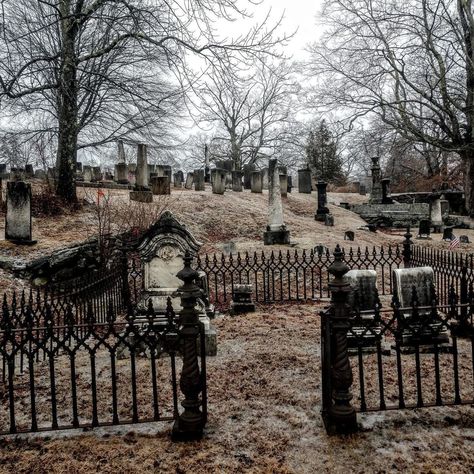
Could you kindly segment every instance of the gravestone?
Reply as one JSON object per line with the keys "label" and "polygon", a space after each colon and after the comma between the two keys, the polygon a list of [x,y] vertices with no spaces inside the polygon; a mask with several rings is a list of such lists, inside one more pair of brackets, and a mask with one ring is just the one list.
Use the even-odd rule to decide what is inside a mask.
{"label": "gravestone", "polygon": [[355,237],[355,235],[354,231],[346,231],[344,235],[344,240],[354,241]]}
{"label": "gravestone", "polygon": [[381,204],[383,199],[383,195],[381,179],[381,169],[379,163],[379,157],[372,157],[372,190],[370,196],[369,203],[374,204]]}
{"label": "gravestone", "polygon": [[234,315],[246,313],[255,312],[255,305],[253,302],[251,297],[252,293],[252,284],[234,284],[232,294],[232,299],[230,309],[230,314]]}
{"label": "gravestone", "polygon": [[334,226],[334,216],[331,214],[326,214],[325,217],[325,225],[328,226]]}
{"label": "gravestone", "polygon": [[211,170],[211,180],[212,190],[213,194],[219,194],[221,195],[225,193],[226,181],[227,175],[227,171],[224,169],[214,168],[216,169]]}
{"label": "gravestone", "polygon": [[243,166],[244,180],[244,189],[251,189],[251,178],[252,174],[255,170],[255,165],[253,164],[246,164]]}
{"label": "gravestone", "polygon": [[419,223],[419,227],[417,239],[430,239],[431,225],[431,221],[427,219],[421,219]]}
{"label": "gravestone", "polygon": [[460,235],[459,239],[460,243],[467,244],[471,243],[470,242],[469,237],[466,235]]}
{"label": "gravestone", "polygon": [[310,169],[302,169],[298,170],[298,192],[301,193],[311,194],[312,190],[311,172]]}
{"label": "gravestone", "polygon": [[83,173],[84,181],[89,182],[91,182],[93,177],[92,171],[92,167],[88,165],[84,165],[83,168]]}
{"label": "gravestone", "polygon": [[444,219],[448,216],[449,212],[449,202],[446,200],[438,198],[430,202],[430,219],[434,228],[434,232],[441,232],[441,229],[444,223]]}
{"label": "gravestone", "polygon": [[172,169],[171,165],[155,165],[155,174],[156,172],[158,177],[163,177],[167,176],[171,184],[172,174]]}
{"label": "gravestone", "polygon": [[287,197],[288,187],[288,178],[286,174],[280,174],[279,176],[280,182],[280,186],[281,196],[283,197]]}
{"label": "gravestone", "polygon": [[128,184],[128,170],[127,165],[124,161],[115,165],[115,181],[119,184]]}
{"label": "gravestone", "polygon": [[32,238],[31,200],[31,185],[23,181],[7,181],[6,199],[7,207],[6,211],[5,234],[5,238],[13,243],[30,245],[37,243]]}
{"label": "gravestone", "polygon": [[393,204],[393,200],[390,196],[390,182],[391,182],[390,178],[385,178],[381,180],[382,192],[382,204]]}
{"label": "gravestone", "polygon": [[[179,309],[181,302],[180,298],[176,293],[177,289],[181,286],[181,282],[176,275],[183,267],[183,259],[187,251],[195,258],[202,245],[194,237],[184,225],[177,221],[170,211],[165,211],[154,225],[144,235],[138,247],[142,264],[143,278],[143,289],[138,306],[137,322],[148,322],[146,314],[150,299],[153,306],[155,315],[153,323],[166,325],[167,321],[165,317],[168,298],[171,298],[172,308]],[[203,291],[202,297],[198,299],[197,308],[199,312],[199,320],[204,324],[206,343],[206,354],[215,355],[217,350],[215,329],[211,326],[209,317],[214,310],[208,303],[208,295]],[[202,271],[199,278],[202,283],[205,279],[205,275]]]}
{"label": "gravestone", "polygon": [[92,182],[99,182],[103,180],[103,177],[102,172],[100,166],[96,167],[92,167]]}
{"label": "gravestone", "polygon": [[34,172],[33,165],[29,164],[26,164],[25,167],[25,174],[26,178],[30,178],[34,177]]}
{"label": "gravestone", "polygon": [[182,185],[184,181],[184,173],[180,170],[179,170],[173,175],[174,183],[174,187],[177,188],[182,188]]}
{"label": "gravestone", "polygon": [[126,157],[125,153],[124,144],[122,140],[118,140],[117,143],[117,162],[120,163],[125,163],[126,161]]}
{"label": "gravestone", "polygon": [[153,195],[149,187],[149,170],[147,160],[147,148],[145,144],[138,144],[137,153],[136,180],[133,191],[130,192],[130,200],[147,203],[151,203],[153,200]]}
{"label": "gravestone", "polygon": [[267,168],[265,168],[261,170],[262,176],[262,185],[263,189],[268,190],[269,188],[269,169]]}
{"label": "gravestone", "polygon": [[153,176],[151,179],[151,187],[153,195],[169,195],[170,193],[170,181],[168,177],[166,176]]}
{"label": "gravestone", "polygon": [[436,296],[434,293],[434,275],[433,268],[429,267],[416,267],[414,268],[393,269],[393,276],[394,294],[398,300],[400,305],[400,318],[397,322],[398,327],[401,332],[401,344],[404,346],[412,346],[418,344],[422,345],[445,344],[449,342],[447,329],[444,325],[438,318],[433,316],[431,305]]}
{"label": "gravestone", "polygon": [[155,164],[148,164],[147,162],[147,170],[148,184],[149,184],[153,175],[157,175],[154,173],[156,173],[155,168]]}
{"label": "gravestone", "polygon": [[233,172],[232,170],[232,190],[235,192],[242,192],[242,184],[243,172],[238,170],[234,170]]}
{"label": "gravestone", "polygon": [[453,232],[453,228],[452,226],[448,226],[443,229],[443,235],[442,240],[448,241],[452,241],[455,238]]}
{"label": "gravestone", "polygon": [[194,173],[192,172],[188,172],[187,175],[185,185],[185,189],[192,189],[194,181]]}
{"label": "gravestone", "polygon": [[290,235],[283,221],[283,212],[281,196],[279,172],[276,159],[270,159],[269,162],[268,174],[269,178],[269,219],[266,231],[264,233],[264,245],[274,245],[279,244],[288,245],[290,242]]}
{"label": "gravestone", "polygon": [[287,175],[287,192],[290,193],[292,192],[293,182],[292,175]]}
{"label": "gravestone", "polygon": [[[351,270],[345,274],[344,279],[350,284],[352,292],[348,299],[349,307],[354,308],[355,316],[351,323],[351,328],[348,333],[347,337],[349,352],[351,354],[357,354],[359,346],[363,348],[364,352],[371,352],[377,349],[377,340],[380,336],[382,329],[379,322],[375,320],[376,313],[380,308],[380,304],[377,286],[377,274],[375,270]],[[384,348],[385,353],[390,348]]]}
{"label": "gravestone", "polygon": [[315,216],[315,220],[325,222],[326,216],[329,212],[327,205],[327,194],[326,189],[327,187],[327,183],[323,181],[318,181],[317,186],[318,199],[317,204],[317,210]]}
{"label": "gravestone", "polygon": [[314,247],[313,252],[320,256],[325,255],[329,255],[329,249],[325,246],[321,244],[318,244]]}
{"label": "gravestone", "polygon": [[198,170],[194,170],[193,174],[194,176],[194,187],[195,191],[205,191],[205,173],[204,169],[200,169]]}
{"label": "gravestone", "polygon": [[254,193],[262,193],[263,188],[262,175],[260,171],[253,171],[251,174],[251,192]]}

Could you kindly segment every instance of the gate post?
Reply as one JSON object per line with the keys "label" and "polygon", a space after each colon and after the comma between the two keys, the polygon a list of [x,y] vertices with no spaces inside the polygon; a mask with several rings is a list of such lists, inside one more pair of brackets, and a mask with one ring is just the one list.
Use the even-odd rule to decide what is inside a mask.
{"label": "gate post", "polygon": [[128,263],[128,258],[127,249],[124,243],[122,246],[120,257],[120,267],[122,283],[121,293],[122,301],[122,308],[127,308],[130,302],[130,290],[129,286]]}
{"label": "gate post", "polygon": [[184,258],[184,267],[176,276],[185,283],[178,290],[178,294],[181,298],[180,324],[181,328],[180,333],[182,337],[183,365],[180,380],[180,387],[185,397],[181,404],[184,410],[175,421],[172,432],[172,441],[180,441],[197,440],[202,438],[205,421],[204,415],[200,409],[201,403],[199,395],[203,390],[203,385],[207,382],[202,379],[198,359],[198,347],[200,335],[200,324],[197,310],[195,308],[197,298],[201,296],[201,289],[194,283],[200,274],[191,267],[192,258],[188,250]]}
{"label": "gate post", "polygon": [[403,243],[403,254],[402,252],[403,258],[404,268],[410,268],[411,264],[412,248],[413,243],[411,239],[412,235],[410,232],[410,226],[407,226],[405,235],[404,236],[405,239]]}
{"label": "gate post", "polygon": [[355,409],[351,404],[352,395],[350,389],[353,382],[353,377],[347,347],[347,333],[350,327],[351,308],[347,301],[352,290],[349,283],[344,279],[344,275],[349,271],[349,267],[343,260],[343,252],[338,244],[334,252],[334,261],[328,269],[329,273],[335,277],[328,285],[331,292],[331,305],[328,312],[330,327],[330,359],[331,369],[332,403],[327,413],[326,428],[329,434],[345,434],[357,431],[357,421]]}

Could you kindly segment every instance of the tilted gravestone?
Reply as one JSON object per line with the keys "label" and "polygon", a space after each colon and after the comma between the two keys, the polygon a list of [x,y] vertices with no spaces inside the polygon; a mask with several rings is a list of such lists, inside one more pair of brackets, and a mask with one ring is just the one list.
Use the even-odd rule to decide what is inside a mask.
{"label": "tilted gravestone", "polygon": [[5,229],[5,238],[13,243],[30,245],[36,243],[32,238],[31,200],[31,185],[22,181],[9,181],[7,185],[6,201],[7,205]]}
{"label": "tilted gravestone", "polygon": [[288,189],[288,176],[285,174],[281,174],[279,175],[280,181],[280,188],[281,196],[283,197],[287,197]]}
{"label": "tilted gravestone", "polygon": [[233,170],[232,173],[232,191],[235,192],[242,192],[242,184],[243,172],[238,170]]}
{"label": "tilted gravestone", "polygon": [[212,194],[225,194],[226,183],[227,171],[224,169],[220,169],[216,168],[216,169],[211,170],[211,176]]}
{"label": "tilted gravestone", "polygon": [[192,189],[194,181],[194,173],[192,172],[188,172],[187,175],[185,183],[185,189]]}
{"label": "tilted gravestone", "polygon": [[405,346],[411,346],[417,344],[427,345],[448,343],[449,339],[446,326],[437,318],[433,315],[431,306],[436,296],[434,293],[434,273],[432,267],[415,267],[413,268],[394,269],[393,274],[394,294],[399,301],[401,318],[397,322],[402,333],[401,344]]}
{"label": "tilted gravestone", "polygon": [[204,169],[200,169],[198,170],[194,170],[193,174],[194,178],[194,187],[195,191],[205,191],[205,171]]}
{"label": "tilted gravestone", "polygon": [[[172,305],[176,312],[180,305],[180,297],[175,293],[182,284],[176,275],[183,267],[183,258],[188,250],[192,256],[196,256],[202,244],[195,239],[185,226],[175,219],[171,212],[165,211],[154,225],[147,231],[138,247],[143,268],[143,289],[138,307],[139,319],[146,320],[146,313],[150,299],[153,305],[156,323],[166,324],[165,316],[168,298],[171,298]],[[206,280],[205,274],[201,273],[201,284],[204,288],[202,298],[198,299],[199,319],[204,325],[206,333],[206,350],[209,355],[214,355],[216,351],[216,331],[211,327],[209,317],[213,315],[213,309],[209,303],[207,289],[204,284]]]}
{"label": "tilted gravestone", "polygon": [[469,237],[466,235],[460,235],[459,239],[460,243],[467,244],[471,243],[470,242]]}
{"label": "tilted gravestone", "polygon": [[315,220],[325,222],[327,213],[329,215],[329,210],[327,206],[327,183],[323,181],[318,181],[317,184],[317,194],[318,192],[317,208],[315,216]]}

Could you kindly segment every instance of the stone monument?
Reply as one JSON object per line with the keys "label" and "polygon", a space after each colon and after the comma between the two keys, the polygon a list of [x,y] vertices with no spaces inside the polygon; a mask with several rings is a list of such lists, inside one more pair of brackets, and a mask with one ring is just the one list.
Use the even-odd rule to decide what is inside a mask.
{"label": "stone monument", "polygon": [[130,200],[148,203],[152,202],[153,198],[153,195],[149,188],[149,172],[147,160],[147,149],[145,144],[139,144],[137,151],[136,182],[135,183],[134,190],[130,192]]}
{"label": "stone monument", "polygon": [[220,169],[216,168],[216,169],[211,170],[211,176],[212,192],[215,194],[224,194],[225,191],[227,172],[225,169]]}
{"label": "stone monument", "polygon": [[[195,258],[202,244],[196,240],[186,227],[175,219],[171,212],[165,211],[158,220],[146,233],[139,244],[138,249],[141,258],[143,274],[143,289],[138,307],[137,322],[144,322],[148,320],[146,314],[150,300],[153,306],[155,317],[154,324],[166,324],[165,316],[168,298],[170,298],[173,308],[180,308],[180,297],[175,293],[181,284],[176,275],[183,268],[183,259],[187,250]],[[206,354],[215,355],[217,350],[216,341],[216,332],[210,323],[210,316],[213,316],[213,307],[209,304],[207,291],[205,274],[201,271],[199,285],[204,286],[202,297],[198,300],[199,318],[204,325],[206,337]]]}
{"label": "stone monument", "polygon": [[169,195],[171,191],[170,190],[170,181],[168,177],[166,176],[153,176],[151,179],[151,187],[153,195]]}
{"label": "stone monument", "polygon": [[198,170],[194,170],[193,174],[194,178],[194,187],[195,191],[205,191],[205,171],[204,169],[200,169]]}
{"label": "stone monument", "polygon": [[31,245],[37,243],[32,238],[31,200],[31,185],[23,181],[11,181],[7,182],[6,199],[7,207],[6,211],[5,238],[13,243],[20,244]]}
{"label": "stone monument", "polygon": [[266,232],[264,232],[264,245],[274,245],[278,244],[287,245],[290,243],[290,235],[283,221],[283,210],[281,196],[279,172],[276,159],[270,159],[269,162],[268,174],[269,180],[269,223]]}
{"label": "stone monument", "polygon": [[298,192],[301,193],[311,194],[312,190],[311,175],[311,171],[308,167],[304,169],[299,169],[298,172]]}
{"label": "stone monument", "polygon": [[323,222],[327,221],[326,220],[326,215],[329,214],[329,210],[327,206],[327,193],[326,189],[327,187],[327,183],[323,181],[317,181],[318,204],[317,209],[315,216],[315,220]]}
{"label": "stone monument", "polygon": [[372,157],[372,190],[370,195],[369,204],[383,204],[383,195],[381,177],[381,170],[378,157]]}
{"label": "stone monument", "polygon": [[262,175],[260,171],[253,171],[251,174],[251,192],[254,193],[262,193],[263,188],[262,183]]}
{"label": "stone monument", "polygon": [[242,184],[243,172],[239,170],[236,170],[232,171],[232,191],[237,192],[242,192]]}

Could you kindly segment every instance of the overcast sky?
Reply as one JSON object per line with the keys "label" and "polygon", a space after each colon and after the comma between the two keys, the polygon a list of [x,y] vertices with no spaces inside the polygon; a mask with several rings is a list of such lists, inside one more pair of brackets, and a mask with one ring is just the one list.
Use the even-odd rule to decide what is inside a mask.
{"label": "overcast sky", "polygon": [[291,32],[298,29],[297,33],[288,46],[288,50],[297,57],[301,54],[307,43],[314,41],[318,38],[319,34],[318,28],[316,25],[316,17],[322,5],[322,0],[264,0],[262,4],[255,7],[256,13],[259,16],[263,15],[270,7],[272,11],[272,17],[276,19],[284,12],[283,28],[287,32]]}

